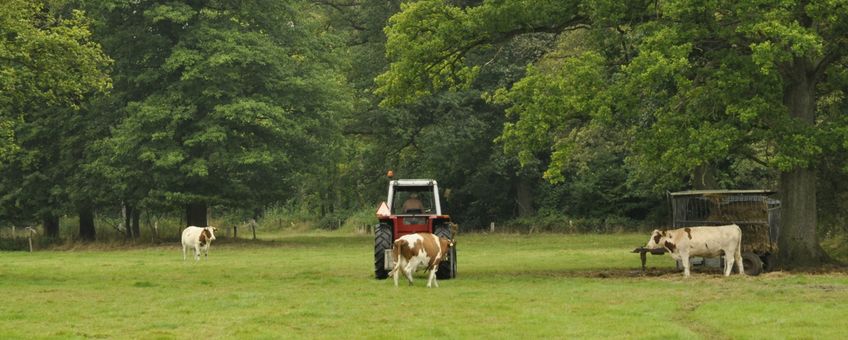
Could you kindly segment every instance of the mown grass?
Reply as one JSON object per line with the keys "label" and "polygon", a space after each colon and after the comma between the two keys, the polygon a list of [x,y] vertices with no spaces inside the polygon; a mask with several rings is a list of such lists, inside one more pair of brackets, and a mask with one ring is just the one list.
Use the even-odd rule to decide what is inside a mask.
{"label": "mown grass", "polygon": [[414,286],[393,287],[393,282],[373,280],[372,236],[335,233],[315,233],[296,235],[275,235],[274,241],[222,241],[214,244],[208,261],[183,261],[178,244],[123,250],[91,250],[23,252],[0,252],[0,338],[336,338],[843,338],[845,330],[843,320],[848,311],[848,276],[844,273],[811,274],[778,272],[755,277],[733,275],[727,279],[714,272],[696,273],[688,280],[672,270],[673,262],[668,256],[649,256],[647,276],[640,273],[638,255],[627,252],[646,241],[643,234],[597,235],[541,235],[471,234],[458,236],[459,278],[440,281],[441,288],[426,289],[424,276],[418,273]]}

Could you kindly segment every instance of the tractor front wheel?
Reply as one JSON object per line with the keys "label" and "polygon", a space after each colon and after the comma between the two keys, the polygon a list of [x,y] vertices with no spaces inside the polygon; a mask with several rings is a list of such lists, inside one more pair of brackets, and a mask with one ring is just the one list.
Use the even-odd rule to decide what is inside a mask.
{"label": "tractor front wheel", "polygon": [[[436,273],[437,279],[452,279],[456,277],[457,265],[456,246],[451,248],[447,258],[443,259]],[[437,236],[452,239],[450,230],[448,224],[443,224],[436,228],[434,234]]]}
{"label": "tractor front wheel", "polygon": [[386,279],[388,275],[388,271],[385,268],[385,250],[391,249],[392,245],[392,231],[389,225],[381,223],[375,229],[375,248],[374,252],[375,274],[375,279]]}

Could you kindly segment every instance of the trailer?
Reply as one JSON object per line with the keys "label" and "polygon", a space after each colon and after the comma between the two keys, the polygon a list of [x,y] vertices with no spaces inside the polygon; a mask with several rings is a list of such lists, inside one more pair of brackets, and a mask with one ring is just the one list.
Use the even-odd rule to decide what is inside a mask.
{"label": "trailer", "polygon": [[[749,275],[758,275],[764,271],[771,271],[775,269],[778,251],[777,242],[780,230],[780,201],[772,197],[777,192],[769,190],[695,190],[668,193],[672,213],[671,223],[674,228],[694,226],[712,226],[738,224],[742,230],[742,256],[745,272]],[[694,258],[690,261],[694,265],[704,265],[712,267],[722,267],[723,258],[715,259]],[[678,263],[678,269],[682,264]]]}

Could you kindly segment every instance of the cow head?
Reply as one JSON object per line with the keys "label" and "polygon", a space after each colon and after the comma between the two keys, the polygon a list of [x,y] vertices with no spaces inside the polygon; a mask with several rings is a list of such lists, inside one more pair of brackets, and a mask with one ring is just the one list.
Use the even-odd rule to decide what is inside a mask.
{"label": "cow head", "polygon": [[218,229],[212,226],[207,226],[206,228],[205,226],[203,233],[206,234],[207,237],[209,241],[215,240],[216,238],[214,232]]}
{"label": "cow head", "polygon": [[656,229],[652,232],[652,234],[648,242],[645,247],[645,248],[649,249],[653,249],[662,248],[662,241],[665,237],[667,232]]}
{"label": "cow head", "polygon": [[449,252],[450,248],[455,246],[456,242],[447,238],[443,237],[439,237],[439,240],[441,248],[442,249],[444,254],[449,254]]}

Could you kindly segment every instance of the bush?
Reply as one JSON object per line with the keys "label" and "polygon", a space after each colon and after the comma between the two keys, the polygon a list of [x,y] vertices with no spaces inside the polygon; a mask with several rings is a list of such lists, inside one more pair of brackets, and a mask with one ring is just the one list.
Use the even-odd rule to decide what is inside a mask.
{"label": "bush", "polygon": [[552,210],[540,210],[536,215],[518,218],[505,222],[502,227],[496,227],[496,231],[517,232],[524,232],[528,233],[539,232],[566,233],[608,233],[628,231],[637,231],[642,229],[641,223],[625,217],[617,216],[611,216],[603,218],[593,217],[573,218]]}

